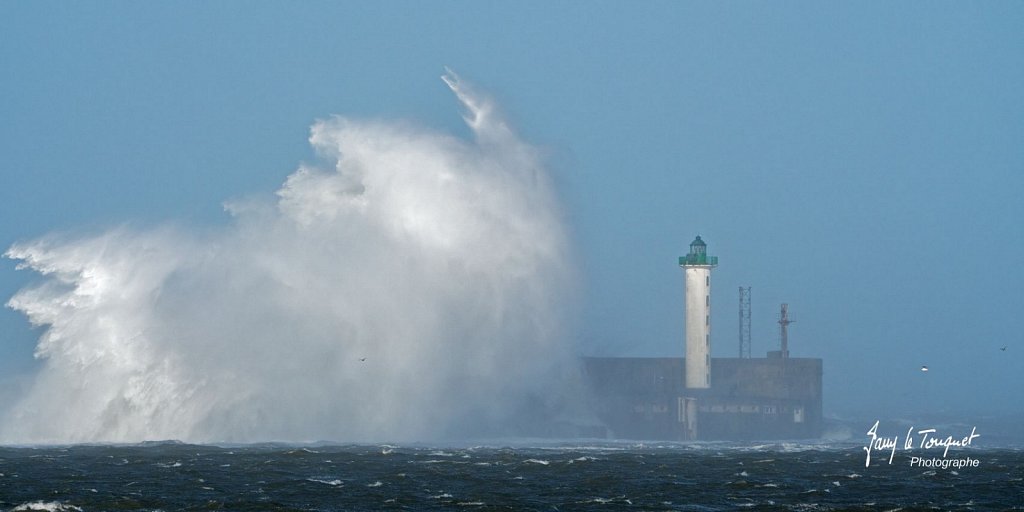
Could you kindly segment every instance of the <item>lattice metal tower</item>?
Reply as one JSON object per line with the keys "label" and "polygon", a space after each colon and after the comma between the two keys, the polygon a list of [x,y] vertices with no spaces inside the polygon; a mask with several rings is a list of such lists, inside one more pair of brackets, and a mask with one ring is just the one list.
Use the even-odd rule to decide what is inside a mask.
{"label": "lattice metal tower", "polygon": [[751,358],[751,287],[739,287],[739,358]]}

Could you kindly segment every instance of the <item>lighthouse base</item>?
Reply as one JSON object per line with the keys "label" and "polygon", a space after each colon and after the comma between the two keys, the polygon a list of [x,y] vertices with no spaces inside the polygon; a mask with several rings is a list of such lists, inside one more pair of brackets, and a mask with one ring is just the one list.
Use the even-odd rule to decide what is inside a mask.
{"label": "lighthouse base", "polygon": [[685,366],[683,358],[586,358],[584,362],[590,386],[593,407],[614,438],[657,440],[758,440],[816,438],[820,436],[822,428],[822,360],[809,358],[775,358],[758,359],[711,358],[711,387],[698,390],[685,388]]}

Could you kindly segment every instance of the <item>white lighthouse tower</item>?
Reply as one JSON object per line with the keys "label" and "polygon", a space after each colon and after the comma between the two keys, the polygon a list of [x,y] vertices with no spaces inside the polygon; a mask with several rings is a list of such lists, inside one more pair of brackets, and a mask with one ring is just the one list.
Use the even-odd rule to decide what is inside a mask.
{"label": "white lighthouse tower", "polygon": [[686,319],[685,330],[686,342],[685,365],[685,388],[696,389],[705,389],[710,387],[710,272],[718,263],[718,258],[707,255],[705,242],[698,236],[690,245],[690,253],[679,258],[679,265],[685,270],[685,297]]}

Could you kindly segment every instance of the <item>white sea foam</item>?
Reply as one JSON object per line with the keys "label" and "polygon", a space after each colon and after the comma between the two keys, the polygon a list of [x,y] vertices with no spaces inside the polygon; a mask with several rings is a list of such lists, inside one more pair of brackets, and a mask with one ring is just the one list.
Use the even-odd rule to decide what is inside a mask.
{"label": "white sea foam", "polygon": [[343,485],[343,481],[339,479],[328,480],[315,478],[308,478],[307,481],[333,486],[339,486]]}
{"label": "white sea foam", "polygon": [[593,503],[600,504],[609,504],[618,502],[627,504],[628,505],[632,505],[632,501],[623,495],[612,498],[596,497],[591,499],[578,502],[576,503],[585,504],[589,504]]}
{"label": "white sea foam", "polygon": [[80,507],[75,506],[57,501],[46,502],[39,500],[41,501],[30,502],[21,504],[11,509],[13,512],[22,511],[44,511],[51,512],[74,511],[83,511]]}
{"label": "white sea foam", "polygon": [[465,107],[470,141],[403,122],[364,121],[337,117],[314,123],[309,140],[324,163],[303,166],[286,178],[274,197],[229,201],[230,224],[215,228],[123,226],[98,233],[53,235],[13,245],[5,255],[45,277],[39,284],[20,290],[7,304],[44,329],[34,353],[43,362],[31,388],[10,410],[0,412],[0,443],[133,442],[157,438],[201,442],[330,439],[351,441],[420,440],[485,432],[501,435],[512,414],[523,417],[581,401],[559,396],[574,351],[564,343],[563,310],[573,286],[570,250],[560,208],[538,151],[516,137],[491,101],[451,74],[444,79]]}

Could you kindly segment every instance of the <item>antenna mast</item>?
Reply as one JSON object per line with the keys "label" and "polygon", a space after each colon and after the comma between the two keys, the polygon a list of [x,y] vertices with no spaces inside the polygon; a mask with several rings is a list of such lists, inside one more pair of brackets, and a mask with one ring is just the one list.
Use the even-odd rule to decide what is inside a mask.
{"label": "antenna mast", "polygon": [[780,321],[779,319],[781,338],[781,357],[784,359],[788,358],[788,333],[787,326],[795,321],[788,319],[788,304],[786,303],[781,304]]}

